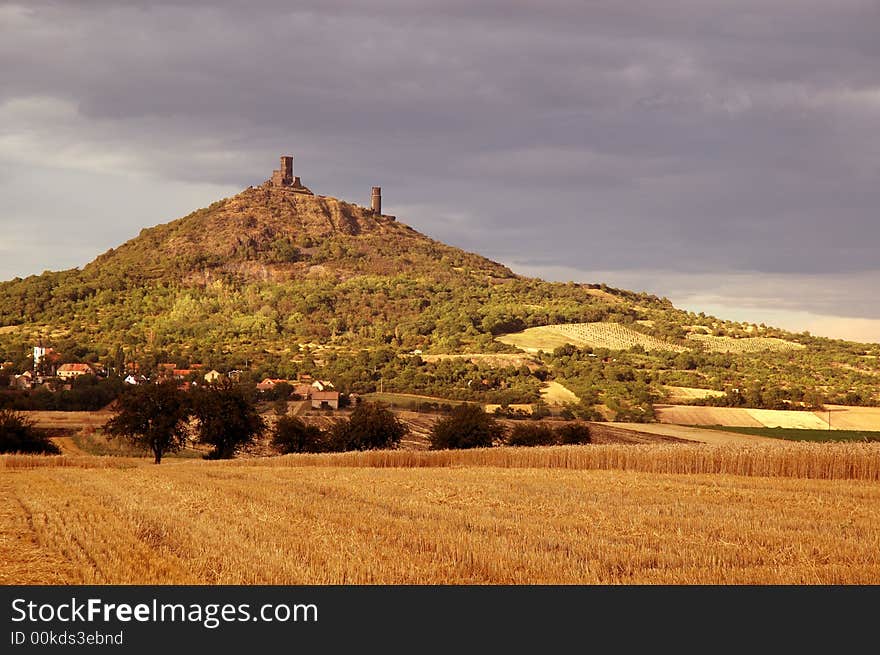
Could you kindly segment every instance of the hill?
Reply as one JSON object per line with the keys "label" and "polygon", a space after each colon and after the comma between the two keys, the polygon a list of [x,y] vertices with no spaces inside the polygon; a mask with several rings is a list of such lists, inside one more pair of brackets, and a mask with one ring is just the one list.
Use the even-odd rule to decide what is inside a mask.
{"label": "hill", "polygon": [[[195,362],[223,371],[242,369],[253,378],[310,372],[334,377],[346,391],[374,392],[380,378],[386,390],[496,403],[537,402],[544,382],[557,378],[583,400],[585,417],[598,407],[604,414],[636,421],[651,416],[651,403],[665,398],[665,385],[723,390],[740,389],[739,396],[714,401],[770,406],[801,401],[811,393],[845,404],[875,404],[880,347],[816,338],[755,325],[735,323],[678,310],[667,299],[593,284],[553,283],[517,275],[501,264],[431,239],[393,217],[344,201],[269,181],[170,222],[152,227],[81,268],[0,282],[0,358],[12,362],[6,372],[26,369],[31,348],[40,338],[68,360],[99,361],[120,372],[129,361],[146,371],[167,360],[185,367]],[[553,333],[552,345],[530,349],[531,365],[469,357],[424,360],[416,354],[523,353],[515,334],[533,328],[543,337]]]}

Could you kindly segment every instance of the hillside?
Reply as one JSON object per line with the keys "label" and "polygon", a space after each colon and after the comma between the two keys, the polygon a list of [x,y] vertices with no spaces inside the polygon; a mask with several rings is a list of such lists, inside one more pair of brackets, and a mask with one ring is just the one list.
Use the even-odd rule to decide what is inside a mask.
{"label": "hillside", "polygon": [[[651,416],[651,403],[665,398],[666,385],[723,390],[741,388],[744,402],[763,406],[800,401],[810,392],[841,403],[875,404],[879,347],[816,338],[760,326],[736,323],[677,310],[668,300],[594,284],[552,283],[516,275],[504,265],[431,239],[398,220],[335,198],[296,192],[266,182],[173,221],[152,227],[81,268],[0,283],[0,357],[19,371],[26,369],[31,346],[40,338],[70,360],[100,361],[120,369],[124,362],[136,362],[147,371],[159,361],[198,362],[219,370],[244,369],[253,377],[313,372],[334,377],[347,390],[374,391],[380,378],[387,390],[500,403],[538,401],[541,386],[550,379],[562,380],[589,407],[632,421]],[[517,353],[529,337],[516,337],[522,331],[546,326],[553,338],[551,346],[525,347],[531,365],[503,366],[471,357],[425,361],[407,353]]]}

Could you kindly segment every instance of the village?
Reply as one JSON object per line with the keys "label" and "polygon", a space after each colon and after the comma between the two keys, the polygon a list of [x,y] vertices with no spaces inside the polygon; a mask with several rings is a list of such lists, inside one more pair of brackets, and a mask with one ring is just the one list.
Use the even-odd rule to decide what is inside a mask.
{"label": "village", "polygon": [[[71,390],[78,379],[90,376],[97,380],[107,379],[110,374],[107,366],[98,363],[72,362],[61,363],[62,356],[55,349],[41,345],[33,346],[33,367],[21,373],[8,374],[8,387],[13,390],[24,391],[43,389],[51,393]],[[212,369],[206,371],[202,363],[192,363],[185,369],[172,362],[159,362],[154,371],[142,372],[139,364],[135,362],[126,362],[123,370],[116,372],[127,386],[175,382],[179,390],[186,391],[196,387],[221,384],[226,381],[235,384],[241,383],[244,371],[236,369],[225,373]],[[330,380],[314,378],[308,374],[298,374],[295,379],[273,378],[267,377],[256,383],[255,390],[268,399],[287,399],[309,402],[312,409],[336,410],[348,402],[357,401],[357,394],[343,397]],[[7,371],[13,368],[14,362],[3,362],[0,371]]]}

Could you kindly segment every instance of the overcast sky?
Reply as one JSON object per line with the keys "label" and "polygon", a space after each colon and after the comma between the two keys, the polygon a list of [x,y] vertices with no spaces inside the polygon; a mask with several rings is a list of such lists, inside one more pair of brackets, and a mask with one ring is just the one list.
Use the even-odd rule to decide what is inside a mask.
{"label": "overcast sky", "polygon": [[526,1],[319,0],[288,2],[30,0],[0,7],[0,279],[80,266],[148,226],[171,220],[268,178],[280,154],[294,154],[296,173],[315,191],[367,205],[371,185],[382,185],[386,210],[429,235],[504,262],[518,272],[554,279],[598,282],[665,295],[684,308],[834,336],[879,341],[880,235],[880,1],[778,0]]}

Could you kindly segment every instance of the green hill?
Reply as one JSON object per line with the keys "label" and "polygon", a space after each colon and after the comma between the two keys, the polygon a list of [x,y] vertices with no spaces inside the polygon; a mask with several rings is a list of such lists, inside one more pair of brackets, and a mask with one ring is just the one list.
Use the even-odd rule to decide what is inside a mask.
{"label": "green hill", "polygon": [[[333,376],[351,390],[373,391],[380,377],[385,389],[491,402],[533,402],[544,379],[563,379],[588,405],[601,404],[623,414],[662,399],[663,384],[722,389],[754,387],[781,390],[796,402],[810,389],[836,400],[875,402],[878,347],[817,338],[724,321],[675,309],[668,300],[598,285],[553,283],[517,275],[501,264],[435,241],[397,220],[334,198],[296,193],[266,183],[169,223],[145,229],[136,237],[81,268],[0,282],[0,356],[21,370],[36,339],[54,347],[67,359],[108,362],[137,361],[147,370],[159,361],[196,362],[221,370],[246,367],[255,375],[292,375],[306,370]],[[581,339],[547,353],[530,354],[534,365],[503,368],[480,361],[448,358],[428,363],[407,353],[519,353],[495,337],[541,326],[599,323],[623,324],[631,349],[607,352]],[[723,337],[738,345],[755,336],[801,344],[807,348],[775,351],[759,346],[715,353],[699,333]],[[646,334],[652,347],[647,352],[633,333]],[[567,333],[588,334],[578,327]]]}

